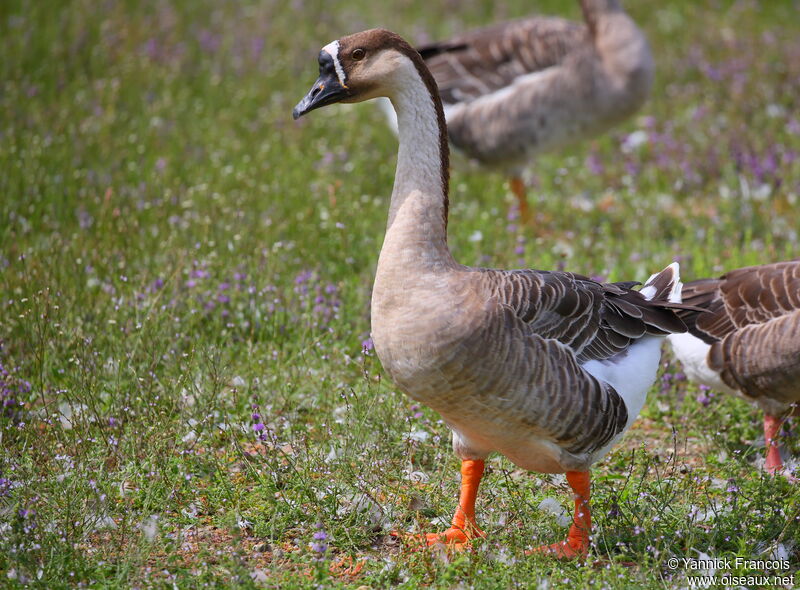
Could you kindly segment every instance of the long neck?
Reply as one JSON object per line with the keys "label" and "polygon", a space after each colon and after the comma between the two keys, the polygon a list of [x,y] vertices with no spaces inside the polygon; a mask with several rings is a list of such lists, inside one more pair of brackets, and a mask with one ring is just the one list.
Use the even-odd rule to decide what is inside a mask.
{"label": "long neck", "polygon": [[581,7],[584,15],[584,19],[592,34],[595,35],[597,31],[597,24],[602,15],[621,11],[622,7],[619,0],[581,0]]}
{"label": "long neck", "polygon": [[398,81],[390,98],[397,113],[399,136],[399,150],[384,247],[414,248],[426,260],[452,259],[446,244],[448,205],[448,150],[446,129],[440,101],[433,96],[432,79],[426,83],[410,59],[402,80]]}

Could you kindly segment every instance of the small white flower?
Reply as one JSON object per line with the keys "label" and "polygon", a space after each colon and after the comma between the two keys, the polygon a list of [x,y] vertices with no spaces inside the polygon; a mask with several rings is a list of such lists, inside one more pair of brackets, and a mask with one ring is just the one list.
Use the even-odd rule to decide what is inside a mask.
{"label": "small white flower", "polygon": [[406,478],[413,482],[418,483],[427,483],[430,478],[428,475],[421,471],[409,471]]}
{"label": "small white flower", "polygon": [[190,518],[196,518],[199,511],[197,505],[191,502],[187,507],[181,510],[182,514]]}
{"label": "small white flower", "polygon": [[630,153],[648,142],[649,137],[647,132],[643,130],[637,130],[628,135],[624,140],[621,147],[623,152]]}
{"label": "small white flower", "polygon": [[117,525],[115,521],[112,517],[108,515],[102,516],[98,514],[90,516],[87,520],[87,524],[95,530],[110,529],[116,529]]}
{"label": "small white flower", "polygon": [[538,507],[541,511],[549,513],[556,517],[556,520],[560,527],[568,526],[572,521],[564,507],[556,500],[552,498],[546,498],[541,501]]}
{"label": "small white flower", "polygon": [[774,103],[767,106],[766,111],[767,116],[771,118],[777,118],[785,116],[786,110],[782,105],[774,104]]}
{"label": "small white flower", "polygon": [[343,453],[342,449],[338,449],[332,445],[330,450],[326,457],[326,462],[330,463],[336,461],[341,457]]}
{"label": "small white flower", "polygon": [[770,548],[769,553],[768,559],[775,561],[789,561],[791,553],[791,548],[789,545],[782,543],[778,543]]}
{"label": "small white flower", "polygon": [[63,402],[59,405],[60,419],[61,425],[64,430],[69,430],[74,426],[75,420],[89,407],[84,404],[75,404],[75,405]]}
{"label": "small white flower", "polygon": [[420,430],[414,429],[409,434],[407,438],[409,440],[419,442],[425,442],[430,437],[430,433],[424,430]]}
{"label": "small white flower", "polygon": [[159,516],[155,514],[151,515],[140,523],[139,527],[145,537],[149,541],[153,541],[158,533],[158,522]]}

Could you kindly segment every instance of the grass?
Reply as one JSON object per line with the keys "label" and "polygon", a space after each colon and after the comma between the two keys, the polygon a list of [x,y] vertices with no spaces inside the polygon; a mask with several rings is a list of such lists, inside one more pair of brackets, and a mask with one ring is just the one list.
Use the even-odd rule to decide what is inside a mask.
{"label": "grass", "polygon": [[[289,113],[316,76],[315,54],[323,44],[348,32],[382,24],[418,42],[535,10],[578,18],[579,8],[552,0],[454,3],[405,0],[390,9],[377,2],[320,2],[61,1],[49,3],[9,0],[0,5],[0,373],[4,406],[0,424],[0,584],[12,587],[249,587],[685,588],[687,571],[669,569],[669,557],[762,557],[779,548],[797,573],[800,497],[797,486],[767,477],[754,465],[763,452],[759,412],[740,400],[698,391],[665,355],[662,378],[628,437],[594,471],[595,544],[588,565],[523,556],[527,546],[562,539],[566,529],[542,500],[570,505],[564,479],[521,472],[500,456],[490,460],[479,500],[479,518],[490,537],[462,555],[406,551],[384,534],[392,528],[433,530],[450,517],[458,486],[458,462],[450,451],[448,431],[435,413],[415,406],[384,377],[376,357],[362,346],[369,333],[368,301],[392,183],[396,141],[371,106],[329,108],[295,124]],[[456,259],[467,264],[564,268],[615,280],[640,278],[679,258],[685,278],[719,274],[723,269],[790,258],[798,253],[797,199],[800,192],[800,51],[795,2],[627,2],[651,40],[659,67],[653,97],[638,116],[603,138],[535,163],[535,227],[520,227],[505,215],[513,199],[496,176],[456,170],[453,181],[450,240]],[[800,453],[798,438],[784,437],[787,453]]]}

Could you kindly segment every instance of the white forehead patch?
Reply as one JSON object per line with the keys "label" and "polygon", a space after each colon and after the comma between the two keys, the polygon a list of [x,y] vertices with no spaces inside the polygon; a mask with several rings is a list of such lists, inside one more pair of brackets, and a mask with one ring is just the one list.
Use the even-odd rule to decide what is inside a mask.
{"label": "white forehead patch", "polygon": [[339,82],[342,87],[347,88],[345,81],[345,75],[338,57],[339,47],[339,41],[336,40],[323,47],[323,51],[329,53],[332,57]]}

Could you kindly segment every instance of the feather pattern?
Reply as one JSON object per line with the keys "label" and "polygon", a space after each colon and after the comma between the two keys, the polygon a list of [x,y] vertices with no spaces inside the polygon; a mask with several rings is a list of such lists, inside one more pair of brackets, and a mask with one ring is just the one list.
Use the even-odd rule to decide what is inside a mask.
{"label": "feather pattern", "polygon": [[796,260],[733,270],[718,279],[705,279],[687,283],[684,289],[684,302],[705,309],[707,313],[684,310],[678,312],[693,335],[710,346],[707,358],[708,367],[718,373],[727,386],[752,398],[767,398],[787,405],[800,400],[800,260]]}
{"label": "feather pattern", "polygon": [[483,164],[516,173],[536,153],[558,148],[578,140],[600,134],[629,116],[641,106],[649,94],[653,76],[653,60],[645,37],[615,0],[582,0],[585,23],[578,23],[555,17],[536,16],[498,24],[460,34],[446,41],[418,48],[436,81],[445,106],[450,142],[460,151]]}
{"label": "feather pattern", "polygon": [[497,24],[460,34],[446,41],[418,47],[437,83],[443,103],[447,105],[470,101],[484,95],[509,86],[520,76],[549,68],[561,63],[571,50],[577,46],[588,43],[588,31],[585,25],[554,17],[537,17]]}
{"label": "feather pattern", "polygon": [[574,351],[578,360],[606,359],[624,351],[632,341],[646,335],[663,335],[667,333],[685,331],[685,326],[673,313],[661,313],[666,298],[662,295],[656,302],[647,300],[641,293],[630,289],[630,283],[602,284],[575,273],[528,270],[501,271],[493,270],[482,270],[482,279],[491,293],[510,308],[540,336],[557,340]]}

